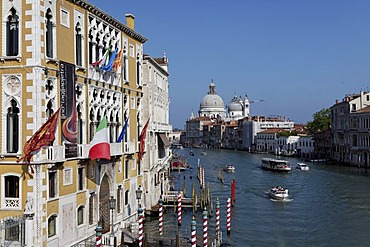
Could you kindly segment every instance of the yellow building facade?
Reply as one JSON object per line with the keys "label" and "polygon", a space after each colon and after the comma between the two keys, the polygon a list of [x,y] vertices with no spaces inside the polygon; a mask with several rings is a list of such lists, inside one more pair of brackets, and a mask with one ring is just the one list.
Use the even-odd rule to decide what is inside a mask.
{"label": "yellow building facade", "polygon": [[[142,183],[142,162],[138,162],[139,136],[147,120],[142,113],[142,80],[143,48],[146,38],[134,30],[134,16],[127,14],[125,25],[86,1],[68,0],[33,1],[3,0],[1,11],[2,21],[1,30],[1,54],[0,58],[2,119],[0,123],[1,137],[0,175],[1,179],[0,218],[0,245],[53,246],[71,246],[89,237],[94,236],[96,226],[101,225],[105,234],[125,227],[135,220],[138,204],[135,192]],[[34,134],[59,108],[60,113],[54,141],[33,154],[29,165],[24,160],[16,162],[22,156],[24,145]],[[93,160],[89,158],[90,143],[100,122],[106,116],[109,133],[111,160]],[[127,118],[129,124],[122,141],[117,142]],[[111,198],[115,199],[114,209],[110,208]]]}

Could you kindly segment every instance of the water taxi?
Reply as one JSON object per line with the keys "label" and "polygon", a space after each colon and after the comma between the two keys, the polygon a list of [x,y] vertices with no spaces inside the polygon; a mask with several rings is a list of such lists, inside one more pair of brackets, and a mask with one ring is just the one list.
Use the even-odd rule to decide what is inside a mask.
{"label": "water taxi", "polygon": [[303,163],[297,163],[297,167],[296,168],[300,170],[309,170],[309,166],[307,164]]}
{"label": "water taxi", "polygon": [[277,187],[271,187],[269,191],[269,194],[273,199],[280,200],[288,199],[289,195],[288,193],[288,189],[284,188],[280,186],[275,186]]}
{"label": "water taxi", "polygon": [[287,172],[291,171],[291,167],[289,163],[289,161],[276,159],[270,158],[262,158],[262,161],[261,168],[266,170],[282,172]]}

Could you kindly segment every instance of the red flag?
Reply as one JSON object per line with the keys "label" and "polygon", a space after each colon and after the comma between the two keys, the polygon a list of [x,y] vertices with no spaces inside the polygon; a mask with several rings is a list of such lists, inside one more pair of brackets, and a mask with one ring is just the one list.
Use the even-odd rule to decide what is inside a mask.
{"label": "red flag", "polygon": [[55,132],[58,122],[60,107],[34,134],[25,144],[23,148],[23,154],[19,159],[18,157],[17,162],[19,162],[23,160],[25,160],[27,164],[29,164],[32,156],[44,146],[48,145],[55,140]]}
{"label": "red flag", "polygon": [[145,147],[146,130],[148,126],[150,118],[149,118],[146,123],[140,135],[140,148],[138,156],[138,163],[140,162],[143,156]]}

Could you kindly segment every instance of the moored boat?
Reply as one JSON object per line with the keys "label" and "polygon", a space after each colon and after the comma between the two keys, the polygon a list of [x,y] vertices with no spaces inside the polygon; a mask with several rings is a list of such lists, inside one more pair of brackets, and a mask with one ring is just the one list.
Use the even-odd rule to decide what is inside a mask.
{"label": "moored boat", "polygon": [[297,163],[297,167],[296,168],[300,170],[309,170],[309,166],[307,164],[303,163]]}
{"label": "moored boat", "polygon": [[291,165],[290,167],[289,161],[276,159],[270,158],[262,158],[262,161],[261,168],[266,170],[282,172],[289,172],[291,169]]}
{"label": "moored boat", "polygon": [[269,194],[273,199],[280,200],[288,199],[289,195],[288,193],[288,189],[284,188],[280,186],[275,186],[277,187],[271,187],[269,191]]}
{"label": "moored boat", "polygon": [[190,168],[190,166],[187,162],[187,159],[184,157],[180,156],[176,156],[174,157],[173,157],[170,163],[170,168],[173,170],[181,170],[179,171],[185,170],[189,168]]}

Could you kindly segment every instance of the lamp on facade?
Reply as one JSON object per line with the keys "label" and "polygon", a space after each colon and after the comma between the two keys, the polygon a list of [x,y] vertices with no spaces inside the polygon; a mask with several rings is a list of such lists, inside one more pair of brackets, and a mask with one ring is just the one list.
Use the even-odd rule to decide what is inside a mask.
{"label": "lamp on facade", "polygon": [[109,207],[111,211],[111,235],[113,239],[114,237],[114,223],[113,225],[114,221],[113,223],[114,218],[113,216],[114,210],[116,206],[116,200],[112,195],[109,201]]}
{"label": "lamp on facade", "polygon": [[143,190],[142,192],[141,186],[139,186],[136,191],[136,198],[138,201],[138,207],[141,207],[140,202],[142,194]]}

